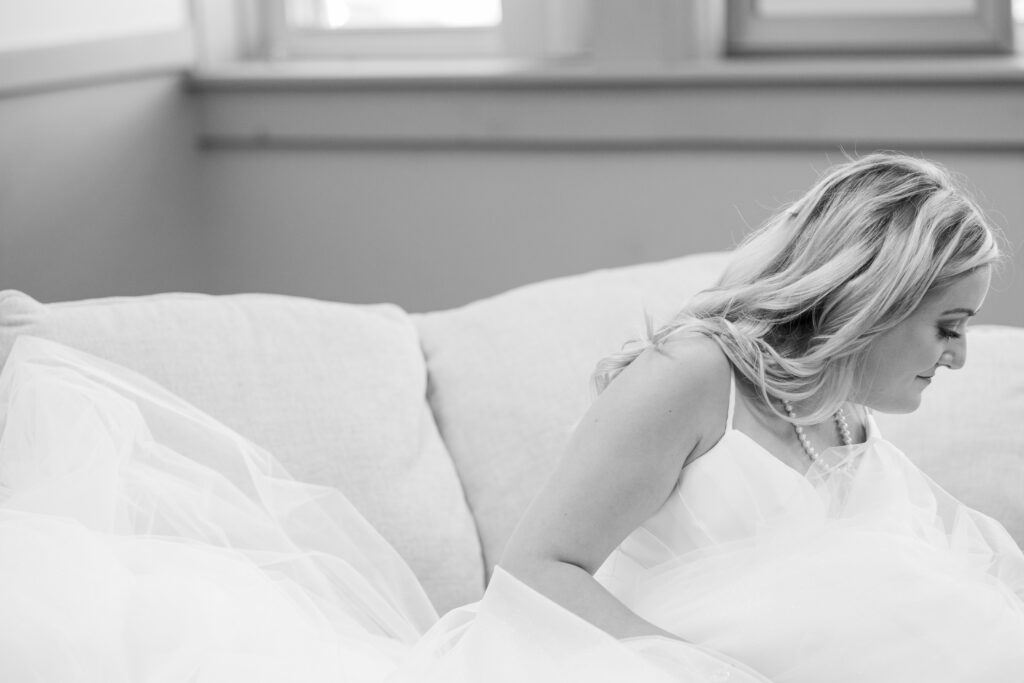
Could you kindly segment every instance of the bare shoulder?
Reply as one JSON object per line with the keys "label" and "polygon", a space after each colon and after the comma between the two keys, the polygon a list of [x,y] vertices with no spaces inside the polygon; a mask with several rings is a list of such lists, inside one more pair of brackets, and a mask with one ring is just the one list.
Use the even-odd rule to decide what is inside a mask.
{"label": "bare shoulder", "polygon": [[692,380],[711,385],[724,383],[727,388],[730,374],[730,362],[717,343],[704,334],[689,334],[672,337],[662,343],[655,351],[678,365],[681,370],[685,370]]}
{"label": "bare shoulder", "polygon": [[692,409],[695,421],[700,425],[698,442],[686,460],[690,462],[704,453],[721,438],[725,430],[726,418],[729,410],[730,388],[733,372],[731,363],[718,344],[705,335],[688,335],[668,340],[661,347],[661,352],[678,364],[685,367],[686,381],[698,402]]}
{"label": "bare shoulder", "polygon": [[719,402],[723,417],[728,398],[728,361],[711,340],[693,337],[646,349],[605,388],[580,421],[549,479],[535,497],[509,543],[503,562],[515,563],[529,557],[546,557],[573,564],[593,573],[625,536],[659,509],[675,487],[689,456],[709,438],[709,416],[717,409],[708,406]]}
{"label": "bare shoulder", "polygon": [[613,381],[602,395],[602,399],[614,404],[616,410],[631,413],[635,424],[646,429],[655,429],[673,434],[681,445],[686,444],[686,454],[707,448],[721,437],[728,407],[731,368],[728,359],[716,343],[704,335],[694,334],[672,338],[655,347],[648,348]]}
{"label": "bare shoulder", "polygon": [[658,346],[649,349],[637,359],[640,363],[638,369],[651,371],[655,376],[673,385],[675,389],[705,402],[719,393],[727,400],[731,367],[728,359],[716,342],[701,333],[669,338]]}

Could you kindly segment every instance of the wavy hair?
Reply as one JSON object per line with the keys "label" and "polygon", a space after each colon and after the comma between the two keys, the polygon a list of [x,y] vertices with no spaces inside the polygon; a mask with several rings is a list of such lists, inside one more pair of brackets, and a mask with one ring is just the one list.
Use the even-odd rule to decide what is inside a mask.
{"label": "wavy hair", "polygon": [[[626,343],[622,351],[600,361],[592,378],[599,393],[646,348],[659,345],[678,333],[701,333],[714,340],[739,372],[760,391],[763,401],[778,417],[801,424],[814,424],[832,415],[855,389],[859,366],[873,339],[908,318],[930,290],[943,287],[977,268],[1000,260],[996,232],[980,209],[944,168],[928,161],[886,151],[854,159],[829,169],[805,195],[773,217],[741,243],[717,285],[696,295],[669,323],[654,331],[649,320],[645,338]],[[774,404],[780,400],[804,401],[810,411],[792,421]]]}

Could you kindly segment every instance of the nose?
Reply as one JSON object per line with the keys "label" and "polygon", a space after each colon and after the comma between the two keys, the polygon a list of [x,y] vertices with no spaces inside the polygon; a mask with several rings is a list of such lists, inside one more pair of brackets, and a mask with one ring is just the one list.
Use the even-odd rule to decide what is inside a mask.
{"label": "nose", "polygon": [[957,370],[963,367],[966,361],[966,339],[962,337],[958,339],[951,340],[952,343],[945,349],[940,358],[939,364],[953,370]]}

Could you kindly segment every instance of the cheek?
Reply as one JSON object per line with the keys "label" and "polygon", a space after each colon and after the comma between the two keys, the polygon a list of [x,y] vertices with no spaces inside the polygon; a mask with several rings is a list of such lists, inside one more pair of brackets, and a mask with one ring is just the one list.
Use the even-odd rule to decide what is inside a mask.
{"label": "cheek", "polygon": [[908,379],[927,371],[935,362],[930,356],[932,345],[919,334],[910,334],[904,333],[890,335],[880,338],[872,350],[865,366],[865,379],[875,391],[886,392],[887,388],[904,383]]}
{"label": "cheek", "polygon": [[909,330],[902,334],[894,336],[884,348],[884,356],[881,360],[886,370],[893,379],[908,376],[916,376],[927,371],[935,365],[941,350],[935,334],[928,328],[922,327]]}
{"label": "cheek", "polygon": [[917,336],[916,342],[912,349],[912,361],[915,366],[918,373],[925,372],[935,367],[945,347],[944,341],[940,340],[936,332],[932,330],[926,330]]}
{"label": "cheek", "polygon": [[869,368],[874,380],[883,384],[886,378],[891,378],[893,374],[899,374],[901,366],[906,364],[905,354],[906,346],[900,343],[900,339],[890,336],[879,340],[872,352]]}

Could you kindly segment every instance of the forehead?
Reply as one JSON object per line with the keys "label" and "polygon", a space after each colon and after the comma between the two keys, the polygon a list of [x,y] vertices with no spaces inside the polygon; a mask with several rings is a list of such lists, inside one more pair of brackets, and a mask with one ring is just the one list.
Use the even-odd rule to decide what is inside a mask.
{"label": "forehead", "polygon": [[987,294],[991,278],[991,267],[983,266],[959,278],[946,286],[928,293],[915,313],[931,316],[955,315],[968,315],[979,310]]}

